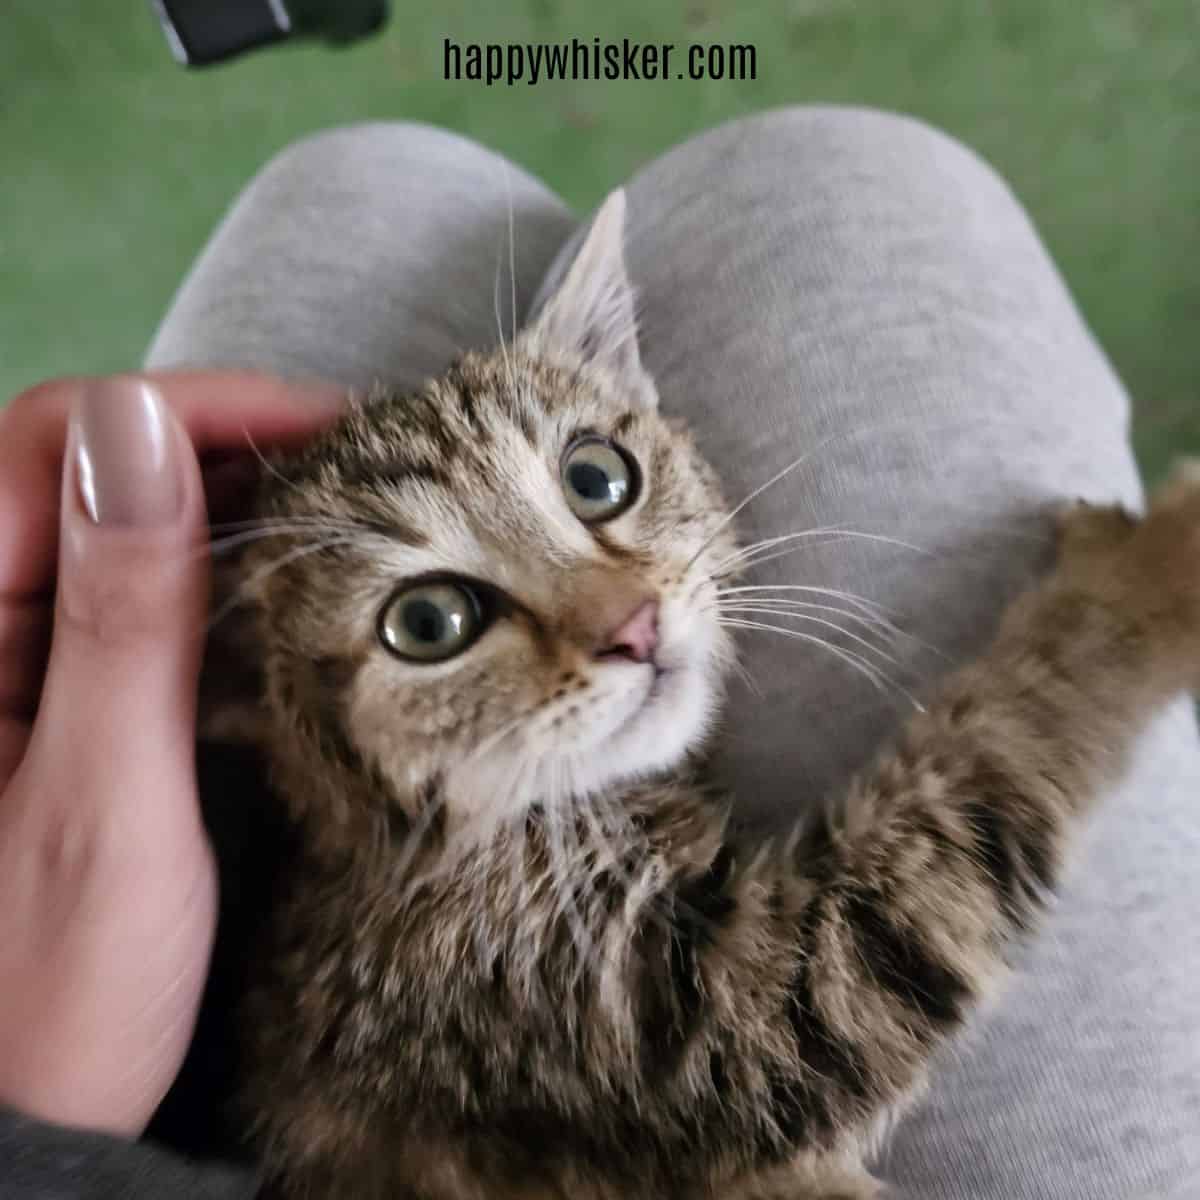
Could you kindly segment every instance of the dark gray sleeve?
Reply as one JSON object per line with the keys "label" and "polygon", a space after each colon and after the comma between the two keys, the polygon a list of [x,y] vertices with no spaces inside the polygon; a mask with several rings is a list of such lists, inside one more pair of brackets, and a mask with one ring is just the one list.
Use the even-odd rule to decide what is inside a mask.
{"label": "dark gray sleeve", "polygon": [[147,1142],[132,1143],[119,1138],[41,1123],[8,1110],[0,1110],[0,1200],[252,1200],[259,1187],[254,1172],[236,1166],[195,1162]]}

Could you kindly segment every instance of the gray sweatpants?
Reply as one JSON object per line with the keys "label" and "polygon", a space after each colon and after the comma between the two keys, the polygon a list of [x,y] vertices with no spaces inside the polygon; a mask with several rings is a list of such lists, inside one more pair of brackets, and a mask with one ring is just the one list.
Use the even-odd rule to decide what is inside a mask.
{"label": "gray sweatpants", "polygon": [[[722,762],[748,815],[777,822],[840,786],[904,715],[909,692],[979,646],[1003,602],[1048,560],[1045,502],[1067,495],[1140,501],[1127,435],[1129,400],[1087,331],[1021,207],[987,165],[948,138],[906,118],[842,109],[791,109],[725,125],[666,153],[629,180],[629,260],[641,303],[643,355],[669,412],[685,414],[737,500],[797,458],[801,465],[744,509],[744,540],[832,526],[869,535],[795,540],[756,572],[757,580],[843,589],[884,604],[907,633],[879,686],[824,648],[803,640],[750,632],[743,642],[749,682],[735,690]],[[1095,820],[1050,923],[998,1005],[941,1064],[928,1097],[903,1121],[877,1167],[903,1197],[1003,1200],[1178,1200],[1200,1196],[1200,757],[1192,708],[1182,702],[1148,735],[1131,778]],[[548,271],[568,258],[577,220],[541,182],[473,143],[429,127],[385,123],[334,131],[299,143],[270,163],[241,196],[184,283],[148,354],[151,366],[242,365],[367,384],[377,378],[413,386],[465,348],[494,344],[527,309]]]}

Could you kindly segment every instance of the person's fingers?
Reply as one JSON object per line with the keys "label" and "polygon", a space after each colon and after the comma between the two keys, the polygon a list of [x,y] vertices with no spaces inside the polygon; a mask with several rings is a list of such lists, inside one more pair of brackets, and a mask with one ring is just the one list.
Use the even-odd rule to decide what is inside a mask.
{"label": "person's fingers", "polygon": [[[199,810],[194,755],[196,693],[208,605],[208,528],[201,468],[189,432],[154,386],[136,377],[115,377],[80,388],[68,412],[55,517],[59,551],[49,652],[32,726],[0,711],[0,929],[0,975],[15,985],[0,989],[0,1101],[58,1123],[133,1137],[141,1132],[176,1075],[192,1034],[215,929],[218,878]],[[46,635],[33,605],[10,595],[0,606],[1,675],[26,694],[37,641]],[[201,419],[199,439],[219,435],[219,427]]]}
{"label": "person's fingers", "polygon": [[12,777],[24,755],[29,735],[29,725],[23,720],[16,717],[9,717],[0,712],[0,788],[4,787]]}
{"label": "person's fingers", "polygon": [[[71,379],[44,384],[21,395],[0,416],[0,716],[13,723],[29,722],[37,705],[45,663],[53,590],[53,570],[57,555],[61,468],[70,404],[89,381]],[[340,388],[323,383],[301,384],[247,372],[175,372],[142,377],[161,381],[165,400],[199,448],[205,462],[203,476],[213,520],[225,520],[239,515],[260,465],[254,449],[310,436],[340,410],[344,397]]]}
{"label": "person's fingers", "polygon": [[[57,552],[58,488],[68,417],[74,399],[99,381],[64,379],[44,383],[21,394],[0,411],[0,603],[7,598],[24,598],[49,587]],[[289,443],[306,438],[330,423],[343,405],[345,390],[328,383],[303,383],[245,371],[150,372],[137,377],[155,386],[201,455]]]}
{"label": "person's fingers", "polygon": [[[61,487],[61,541],[54,625],[49,660],[27,759],[47,794],[72,805],[73,823],[115,823],[151,849],[164,822],[198,821],[198,813],[180,812],[176,806],[195,808],[193,744],[196,688],[208,598],[208,559],[199,549],[207,530],[199,467],[189,438],[155,388],[143,380],[126,377],[99,381],[81,392],[72,407]],[[90,803],[119,808],[121,813],[79,811]]]}
{"label": "person's fingers", "polygon": [[[31,601],[0,604],[0,714],[18,720],[31,720],[35,709],[48,654],[51,626],[50,608],[42,601]],[[4,777],[0,774],[0,787]]]}
{"label": "person's fingers", "polygon": [[[269,441],[308,435],[328,423],[344,404],[346,389],[334,383],[317,380],[288,380],[277,376],[246,370],[139,371],[130,375],[154,385],[200,451],[212,448],[244,448],[246,434]],[[8,416],[26,408],[30,412],[18,423],[36,426],[32,437],[42,444],[48,440],[61,451],[63,433],[72,403],[80,392],[100,381],[92,377],[63,377],[38,384],[15,397],[5,411]]]}

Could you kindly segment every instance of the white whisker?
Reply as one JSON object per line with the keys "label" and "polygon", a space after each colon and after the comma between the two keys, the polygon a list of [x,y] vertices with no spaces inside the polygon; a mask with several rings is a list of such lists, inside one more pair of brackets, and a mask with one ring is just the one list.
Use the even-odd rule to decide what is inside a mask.
{"label": "white whisker", "polygon": [[729,662],[729,669],[733,670],[757,698],[762,699],[764,695],[762,688],[746,666],[734,655]]}
{"label": "white whisker", "polygon": [[857,594],[838,589],[814,585],[784,584],[754,584],[718,588],[718,595],[723,596],[744,593],[752,593],[782,591],[798,591],[823,595],[843,600],[871,615],[881,616],[889,611],[886,606]]}
{"label": "white whisker", "polygon": [[732,569],[733,564],[744,564],[744,561],[783,542],[796,541],[820,537],[837,538],[843,534],[843,529],[836,527],[819,527],[784,535],[774,536],[739,547],[722,558],[711,568],[710,573],[715,576]]}
{"label": "white whisker", "polygon": [[322,533],[359,539],[382,538],[382,534],[364,529],[354,530],[350,527],[334,525],[326,527],[318,525],[300,525],[292,527],[281,525],[269,529],[251,530],[211,540],[197,549],[196,554],[208,552],[215,556],[229,552],[249,543],[275,537],[292,537]]}
{"label": "white whisker", "polygon": [[757,498],[811,459],[830,443],[846,438],[898,428],[907,430],[911,427],[895,422],[880,425],[863,427],[856,430],[843,431],[827,436],[803,454],[786,465],[763,483],[754,488],[747,496],[730,510],[701,546],[689,564],[695,561],[722,529],[735,519],[738,514]]}
{"label": "white whisker", "polygon": [[690,567],[700,556],[717,535],[730,524],[743,509],[764,492],[787,476],[810,458],[821,446],[817,446],[794,460],[756,488],[740,502],[734,506],[716,526],[701,545],[687,565]]}
{"label": "white whisker", "polygon": [[245,439],[254,455],[264,470],[286,487],[298,492],[302,490],[298,484],[284,476],[262,453],[251,435],[247,426],[243,424],[242,429]]}
{"label": "white whisker", "polygon": [[205,627],[205,633],[210,631],[243,602],[243,593],[264,579],[272,573],[303,557],[342,545],[353,544],[358,540],[357,536],[349,536],[343,534],[314,543],[307,544],[292,550],[255,571],[240,583],[233,596],[213,613]]}
{"label": "white whisker", "polygon": [[558,899],[557,912],[566,922],[579,958],[576,969],[576,980],[586,967],[592,955],[592,941],[571,882],[571,864],[568,859],[563,824],[564,818],[562,808],[559,804],[551,802],[542,806],[542,814],[547,835],[548,856],[551,868],[551,883]]}
{"label": "white whisker", "polygon": [[713,569],[712,574],[729,569],[729,564],[736,563],[744,569],[753,558],[756,564],[763,560],[755,558],[758,553],[800,540],[828,534],[835,540],[857,538],[902,548],[924,555],[933,555],[932,551],[903,540],[886,535],[834,526],[812,530],[805,530],[763,539],[731,554]]}
{"label": "white whisker", "polygon": [[[504,364],[508,385],[515,401],[517,390],[515,374],[510,353],[506,342],[501,310],[500,294],[501,274],[504,251],[503,241],[497,246],[496,265],[493,289],[493,305],[500,350]],[[515,336],[515,277],[512,273],[513,252],[512,247],[512,225],[513,219],[510,181],[507,164],[501,163],[501,168],[508,197],[508,227],[510,262],[510,289],[514,297],[511,318]]]}
{"label": "white whisker", "polygon": [[719,622],[725,626],[734,628],[772,632],[817,645],[831,652],[864,674],[881,691],[885,682],[889,682],[875,666],[852,652],[832,644],[819,637],[794,630],[752,620],[747,617],[723,618]]}
{"label": "white whisker", "polygon": [[[645,895],[643,908],[659,926],[669,931],[675,930],[675,916],[683,914],[699,927],[710,928],[713,921],[697,908],[672,895],[669,905],[660,891]],[[643,862],[649,855],[649,848],[644,834],[636,833],[615,797],[604,793],[596,793],[588,800],[602,807],[630,840],[625,848],[628,854],[640,856]],[[640,878],[611,851],[613,868],[621,873],[622,881],[630,895],[637,891],[645,892]],[[585,809],[585,817],[605,832],[599,813],[589,807]]]}
{"label": "white whisker", "polygon": [[[390,868],[391,876],[398,881],[403,881],[413,861],[421,849],[423,842],[435,823],[437,817],[443,808],[443,800],[440,793],[424,807],[410,827],[402,851]],[[406,881],[405,891],[407,900],[411,901],[413,892],[417,890],[426,877],[418,875]]]}
{"label": "white whisker", "polygon": [[343,526],[347,528],[371,528],[355,521],[323,516],[296,514],[291,515],[259,517],[227,522],[211,523],[209,527],[211,532],[235,532],[263,528],[271,528],[279,524],[296,525]]}
{"label": "white whisker", "polygon": [[[816,456],[825,448],[839,441],[892,432],[911,436],[918,434],[925,436],[935,432],[960,428],[968,429],[984,426],[1016,424],[990,415],[986,418],[957,416],[918,423],[912,418],[898,419],[836,432],[827,436],[755,488],[729,511],[696,552],[688,566],[695,562],[715,537],[742,511],[758,497]],[[1033,534],[1012,532],[1011,536],[1042,542],[1046,538]]]}
{"label": "white whisker", "polygon": [[[719,561],[710,571],[714,578],[720,578],[736,572],[741,572],[779,555],[792,552],[810,544],[826,546],[846,539],[843,531],[835,528],[817,528],[754,543],[732,552]],[[782,551],[775,548],[781,545],[786,545]],[[814,542],[809,539],[822,539]],[[774,554],[767,553],[774,549]]]}
{"label": "white whisker", "polygon": [[737,604],[727,603],[719,599],[715,607],[719,611],[736,611],[739,607],[744,611],[771,611],[770,606],[777,605],[788,609],[825,611],[845,617],[894,640],[901,639],[947,662],[952,662],[951,656],[937,646],[909,631],[901,628],[889,619],[868,612],[854,612],[831,605],[799,601],[773,596],[733,597]]}
{"label": "white whisker", "polygon": [[741,605],[751,606],[772,605],[800,611],[826,612],[840,615],[858,624],[899,637],[908,635],[886,618],[871,612],[845,608],[827,603],[794,599],[786,596],[766,595],[733,595],[727,596],[719,594],[717,600],[708,607],[724,610]]}
{"label": "white whisker", "polygon": [[861,655],[842,647],[837,646],[819,637],[799,631],[739,617],[721,619],[721,624],[731,627],[773,632],[788,637],[814,644],[827,650],[867,677],[877,689],[883,691],[885,684],[897,690],[920,711],[924,711],[923,705],[904,688],[888,676],[875,664],[863,659]]}
{"label": "white whisker", "polygon": [[904,666],[898,659],[869,640],[828,619],[803,612],[764,606],[755,604],[722,608],[720,612],[738,615],[753,614],[774,615],[817,624],[836,631],[847,638],[877,654],[886,661],[898,667]]}
{"label": "white whisker", "polygon": [[475,761],[495,747],[500,741],[528,719],[528,714],[523,713],[504,724],[487,736],[483,741],[473,748],[469,754],[457,764],[458,769]]}
{"label": "white whisker", "polygon": [[502,161],[502,167],[505,183],[508,231],[510,290],[510,341],[515,344],[517,333],[517,297],[515,275],[515,223],[510,171],[507,163]]}

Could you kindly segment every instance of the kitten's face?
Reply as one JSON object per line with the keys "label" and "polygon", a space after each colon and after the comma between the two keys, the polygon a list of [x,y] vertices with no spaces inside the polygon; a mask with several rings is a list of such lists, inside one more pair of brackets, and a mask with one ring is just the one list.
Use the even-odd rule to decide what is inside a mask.
{"label": "kitten's face", "polygon": [[[716,618],[714,574],[733,546],[716,480],[685,434],[661,419],[632,341],[632,310],[618,313],[603,259],[613,253],[611,201],[545,316],[507,352],[468,357],[420,396],[369,400],[300,458],[284,465],[264,504],[271,516],[327,525],[292,543],[260,542],[242,569],[257,590],[276,756],[303,748],[361,766],[412,814],[436,795],[451,822],[478,825],[515,816],[528,804],[582,796],[677,764],[703,737],[712,719],[729,647]],[[324,551],[303,552],[326,534],[341,540]],[[273,571],[265,568],[287,551],[295,557]]]}

